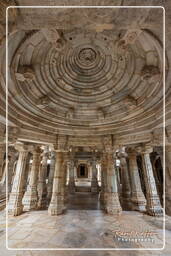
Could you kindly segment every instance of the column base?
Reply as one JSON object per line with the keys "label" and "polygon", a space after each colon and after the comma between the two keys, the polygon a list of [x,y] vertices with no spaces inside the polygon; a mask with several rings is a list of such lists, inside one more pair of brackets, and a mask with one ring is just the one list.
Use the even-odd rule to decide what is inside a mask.
{"label": "column base", "polygon": [[95,179],[91,181],[91,192],[94,193],[98,193],[99,192],[99,188],[98,183],[96,179]]}
{"label": "column base", "polygon": [[118,196],[118,193],[117,192],[109,193],[111,192],[107,193],[105,192],[104,196],[105,200],[104,199],[105,205],[105,209],[108,214],[115,215],[120,215],[122,212],[122,208],[121,208]]}
{"label": "column base", "polygon": [[70,194],[74,194],[76,191],[75,187],[75,183],[69,183],[68,186],[68,191]]}
{"label": "column base", "polygon": [[47,207],[47,198],[45,197],[44,199],[42,196],[41,200],[40,198],[37,204],[37,209],[41,210],[42,209],[46,209]]}
{"label": "column base", "polygon": [[157,195],[156,198],[154,195],[154,197],[147,200],[147,204],[146,209],[147,213],[151,216],[159,217],[163,216],[163,209],[161,207],[160,201]]}
{"label": "column base", "polygon": [[52,193],[49,193],[47,196],[47,204],[49,205],[52,197]]}
{"label": "column base", "polygon": [[63,213],[66,209],[65,205],[64,204],[64,196],[62,195],[56,195],[56,197],[52,199],[48,209],[48,214],[52,216],[59,215],[63,214]]}
{"label": "column base", "polygon": [[101,191],[100,194],[100,208],[103,210],[105,210],[105,205],[104,196],[104,192]]}
{"label": "column base", "polygon": [[8,215],[16,216],[21,215],[21,214],[23,211],[22,199],[22,195],[20,194],[11,194],[10,197],[8,205]]}
{"label": "column base", "polygon": [[147,208],[147,214],[151,216],[160,217],[164,216],[163,215],[163,209],[162,208],[158,209],[160,208]]}
{"label": "column base", "polygon": [[139,212],[143,211],[142,212],[146,211],[146,199],[143,193],[141,191],[140,193],[138,192],[134,193],[136,192],[134,192],[131,199],[132,205],[132,210],[137,211],[141,211]]}
{"label": "column base", "polygon": [[47,202],[50,203],[52,195],[52,186],[50,183],[47,187]]}
{"label": "column base", "polygon": [[75,194],[76,190],[74,186],[73,188],[69,188],[69,190],[68,190],[70,194]]}
{"label": "column base", "polygon": [[44,188],[39,189],[41,188],[38,189],[38,199],[37,208],[40,209],[46,209],[47,207],[47,191],[46,187],[42,187]]}
{"label": "column base", "polygon": [[121,198],[122,206],[124,210],[132,210],[131,195],[129,194],[123,194]]}
{"label": "column base", "polygon": [[34,192],[29,191],[27,192],[26,192],[23,199],[24,211],[28,211],[37,209],[38,201],[38,196],[35,190]]}
{"label": "column base", "polygon": [[97,193],[99,192],[99,188],[94,186],[95,187],[91,187],[91,192],[96,194]]}

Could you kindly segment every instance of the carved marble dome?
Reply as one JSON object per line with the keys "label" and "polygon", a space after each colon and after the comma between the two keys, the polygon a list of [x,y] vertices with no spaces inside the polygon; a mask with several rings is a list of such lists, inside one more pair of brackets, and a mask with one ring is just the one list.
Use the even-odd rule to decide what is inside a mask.
{"label": "carved marble dome", "polygon": [[[10,63],[13,68],[10,73],[11,79],[14,81],[12,89],[9,84],[9,93],[14,95],[12,102],[17,113],[25,123],[47,130],[61,130],[61,133],[65,133],[73,134],[77,132],[87,134],[95,131],[99,134],[103,134],[110,131],[116,127],[120,126],[120,122],[125,125],[131,125],[151,116],[151,110],[159,104],[162,99],[162,50],[160,44],[156,38],[146,30],[122,31],[112,31],[98,33],[92,32],[86,32],[78,29],[71,31],[62,31],[60,39],[55,43],[49,42],[42,31],[32,31],[23,35],[22,41],[14,53]],[[153,75],[150,68],[156,69]],[[151,117],[149,122],[154,121],[154,117]],[[147,125],[146,121],[143,125]]]}
{"label": "carved marble dome", "polygon": [[[162,33],[158,33],[162,30],[162,9],[150,10],[152,9],[88,8],[78,8],[60,9],[56,8],[46,9],[29,9],[23,8],[17,18],[15,24],[9,22],[9,30],[14,30],[8,38],[9,64],[8,88],[9,94],[9,119],[11,126],[18,126],[21,130],[45,133],[75,136],[103,135],[113,134],[117,136],[151,131],[156,127],[162,127],[163,81],[163,66]],[[166,58],[166,74],[169,82],[168,63]],[[156,14],[161,18],[156,27]],[[5,76],[5,66],[1,65],[1,69]],[[166,93],[168,90],[170,84],[166,84]],[[6,57],[4,52],[0,58]],[[144,18],[140,23],[140,16]],[[108,0],[109,5],[113,4]]]}

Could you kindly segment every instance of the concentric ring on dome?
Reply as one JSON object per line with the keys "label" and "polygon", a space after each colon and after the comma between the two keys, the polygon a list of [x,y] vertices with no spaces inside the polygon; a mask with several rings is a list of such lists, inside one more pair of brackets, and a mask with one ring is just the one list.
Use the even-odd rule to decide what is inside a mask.
{"label": "concentric ring on dome", "polygon": [[91,48],[84,48],[79,52],[78,56],[81,62],[85,63],[87,65],[93,64],[91,63],[94,62],[96,59],[97,54],[96,51],[95,51]]}

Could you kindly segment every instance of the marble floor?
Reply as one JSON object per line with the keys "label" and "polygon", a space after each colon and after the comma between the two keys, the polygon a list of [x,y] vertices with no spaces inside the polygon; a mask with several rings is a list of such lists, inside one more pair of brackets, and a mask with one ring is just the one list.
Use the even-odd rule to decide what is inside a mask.
{"label": "marble floor", "polygon": [[[41,211],[26,212],[17,217],[9,217],[8,232],[8,245],[11,250],[7,250],[5,247],[5,211],[0,212],[0,251],[2,256],[11,255],[19,256],[22,255],[70,255],[74,256],[81,255],[95,255],[99,256],[118,255],[171,255],[171,217],[166,216],[166,245],[165,250],[160,250],[163,246],[163,235],[162,231],[163,219],[153,217],[134,211],[124,211],[122,215],[118,217],[115,217],[104,214],[100,207],[98,200],[98,195],[93,195],[90,193],[76,193],[76,195],[70,196],[68,201],[67,210],[64,215],[56,216],[48,216],[47,210]],[[113,248],[126,248],[130,249],[133,248],[137,249],[142,248],[158,248],[157,251],[147,250],[149,251],[119,251],[121,250],[114,251],[110,250]],[[77,248],[77,251],[41,251],[39,250],[33,251],[37,248],[57,249],[62,248]],[[101,251],[92,250],[88,251],[86,250],[88,248],[101,248]],[[31,247],[34,250],[26,250]],[[78,248],[85,249],[84,251],[79,250]],[[14,250],[20,248],[22,249],[19,251]],[[150,235],[147,231],[152,232]],[[26,247],[25,251],[21,250]]]}

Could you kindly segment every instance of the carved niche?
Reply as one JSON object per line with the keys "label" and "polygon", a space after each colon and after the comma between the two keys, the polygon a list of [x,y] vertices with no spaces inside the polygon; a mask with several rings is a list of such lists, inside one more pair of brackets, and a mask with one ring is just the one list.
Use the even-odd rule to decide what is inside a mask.
{"label": "carved niche", "polygon": [[35,79],[35,73],[32,66],[26,65],[22,65],[24,66],[19,66],[18,70],[19,71],[15,73],[16,78],[17,80],[22,82],[27,81],[31,81]]}
{"label": "carved niche", "polygon": [[157,66],[149,65],[145,65],[141,71],[141,74],[142,80],[148,80],[157,76],[160,75],[160,71],[158,67]]}
{"label": "carved niche", "polygon": [[37,106],[42,109],[47,108],[45,107],[49,106],[50,100],[47,95],[46,95],[42,97],[37,100],[36,106]]}

